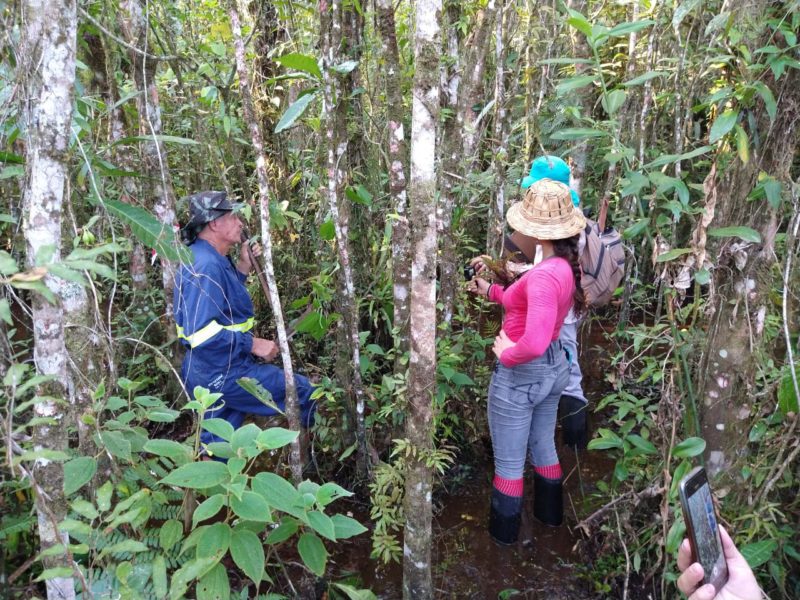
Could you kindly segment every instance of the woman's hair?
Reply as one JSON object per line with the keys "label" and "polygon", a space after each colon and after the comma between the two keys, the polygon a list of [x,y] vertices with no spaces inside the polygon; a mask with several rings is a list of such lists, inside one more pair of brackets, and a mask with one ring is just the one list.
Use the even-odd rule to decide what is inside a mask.
{"label": "woman's hair", "polygon": [[558,240],[552,240],[554,251],[554,255],[563,258],[568,261],[572,269],[575,282],[575,291],[573,296],[574,312],[576,316],[581,315],[586,311],[586,302],[584,292],[581,285],[581,268],[579,258],[578,249],[580,234],[577,234],[571,237]]}

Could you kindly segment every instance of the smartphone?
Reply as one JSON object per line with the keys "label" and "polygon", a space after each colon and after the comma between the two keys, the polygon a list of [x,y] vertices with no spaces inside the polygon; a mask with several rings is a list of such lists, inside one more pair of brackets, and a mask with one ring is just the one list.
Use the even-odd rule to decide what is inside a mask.
{"label": "smartphone", "polygon": [[699,562],[704,570],[703,584],[711,583],[718,592],[728,580],[728,571],[722,547],[717,517],[706,473],[703,467],[696,467],[679,483],[679,494],[692,552],[693,562]]}

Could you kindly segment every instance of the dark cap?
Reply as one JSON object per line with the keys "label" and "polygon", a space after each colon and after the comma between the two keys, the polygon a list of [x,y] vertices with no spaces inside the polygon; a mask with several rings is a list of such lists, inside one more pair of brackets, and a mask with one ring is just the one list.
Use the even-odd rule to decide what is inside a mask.
{"label": "dark cap", "polygon": [[186,224],[181,230],[181,235],[184,242],[189,244],[193,243],[200,231],[206,224],[219,218],[230,212],[238,210],[240,205],[231,203],[227,198],[227,193],[223,191],[201,191],[185,198],[189,206],[189,219]]}

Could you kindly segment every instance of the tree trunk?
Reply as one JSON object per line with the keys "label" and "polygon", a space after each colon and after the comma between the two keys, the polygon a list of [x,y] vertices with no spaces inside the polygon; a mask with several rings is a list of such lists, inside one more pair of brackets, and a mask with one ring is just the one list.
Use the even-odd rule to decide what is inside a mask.
{"label": "tree trunk", "polygon": [[440,201],[437,210],[438,230],[441,259],[439,268],[440,274],[440,303],[442,307],[441,320],[449,324],[452,319],[456,297],[462,281],[457,263],[456,243],[452,225],[453,212],[456,205],[456,195],[455,188],[459,179],[462,144],[461,138],[462,120],[459,116],[459,95],[461,91],[461,65],[459,31],[457,25],[461,12],[461,2],[454,0],[446,0],[445,8],[446,20],[446,51],[447,61],[442,67],[442,106],[447,112],[442,128],[440,187]]}
{"label": "tree trunk", "polygon": [[[245,124],[249,130],[256,158],[256,172],[259,185],[259,196],[261,212],[261,227],[265,273],[269,289],[269,298],[275,321],[284,372],[286,393],[285,402],[287,420],[290,428],[296,431],[301,431],[301,420],[292,361],[284,319],[273,266],[273,247],[270,226],[270,189],[263,141],[250,90],[250,81],[236,0],[229,0],[229,12],[234,43],[236,62]],[[301,482],[303,468],[301,443],[299,436],[291,445],[290,462],[293,480],[297,484]]]}
{"label": "tree trunk", "polygon": [[341,381],[349,381],[351,394],[355,407],[359,476],[366,479],[369,474],[369,458],[367,450],[365,420],[365,395],[361,378],[358,302],[355,293],[355,288],[350,258],[349,225],[350,210],[340,210],[340,200],[343,195],[345,173],[344,169],[348,144],[345,94],[333,69],[339,62],[339,49],[341,42],[342,16],[342,6],[339,0],[320,0],[320,11],[323,60],[323,77],[324,83],[322,117],[324,123],[326,139],[327,198],[333,221],[343,289],[338,300],[344,323],[344,331],[351,359],[347,373]]}
{"label": "tree trunk", "polygon": [[393,302],[395,338],[395,372],[401,372],[406,368],[402,358],[409,348],[409,287],[410,283],[409,230],[407,211],[406,172],[408,160],[403,120],[404,114],[401,86],[399,53],[397,43],[393,0],[377,0],[378,25],[382,39],[382,53],[385,64],[385,85],[387,106],[389,179],[390,202],[394,214],[391,219],[392,231],[392,250]]}
{"label": "tree trunk", "polygon": [[[762,243],[753,244],[727,238],[709,248],[708,256],[719,257],[714,273],[706,349],[701,359],[696,378],[697,399],[699,404],[701,435],[706,441],[707,467],[713,474],[729,467],[743,444],[753,396],[756,368],[763,355],[772,355],[773,349],[762,346],[765,318],[773,289],[781,284],[774,279],[775,237],[782,225],[778,211],[762,199],[755,204],[748,197],[763,171],[790,186],[789,173],[800,137],[800,71],[791,68],[778,83],[767,81],[778,101],[776,118],[771,124],[760,101],[753,116],[762,138],[745,164],[737,157],[714,183],[718,198],[725,200],[717,205],[713,222],[714,227],[748,226],[760,232]],[[750,131],[750,139],[757,137]]]}
{"label": "tree trunk", "polygon": [[404,573],[403,588],[404,598],[425,599],[433,597],[431,570],[431,509],[432,471],[426,464],[426,456],[433,450],[432,403],[436,382],[436,275],[437,247],[436,206],[436,174],[435,170],[439,108],[439,76],[441,0],[420,0],[416,3],[415,54],[415,71],[413,87],[410,194],[412,219],[411,346],[408,387],[409,391],[409,412],[406,425],[406,435],[414,451],[408,460],[405,488]]}
{"label": "tree trunk", "polygon": [[487,237],[487,253],[491,256],[501,256],[504,235],[505,191],[505,183],[506,163],[508,159],[507,136],[507,122],[505,76],[505,61],[507,52],[504,37],[505,13],[505,0],[497,0],[497,7],[495,37],[495,65],[496,71],[495,78],[493,144],[494,199],[490,203],[488,218]]}
{"label": "tree trunk", "polygon": [[[61,260],[62,205],[65,187],[74,89],[77,18],[75,0],[57,4],[33,0],[26,0],[22,5],[22,22],[19,72],[22,76],[27,103],[23,112],[28,137],[25,180],[23,189],[24,223],[28,269],[34,269],[39,253],[52,252],[52,263]],[[51,303],[40,293],[31,293],[34,331],[34,361],[39,374],[53,376],[53,380],[40,386],[39,394],[42,400],[33,406],[35,416],[41,420],[33,432],[35,449],[63,451],[68,447],[69,412],[62,405],[69,396],[68,359],[64,342],[64,306],[71,302],[74,289],[58,278],[46,273],[43,281],[58,300]],[[58,544],[68,544],[68,536],[59,533],[55,526],[66,516],[67,506],[63,491],[63,467],[61,463],[39,458],[33,466],[36,494],[35,500],[42,551]],[[46,581],[48,598],[75,598],[73,577],[57,577]],[[72,566],[71,562],[64,554],[42,558],[45,568]]]}
{"label": "tree trunk", "polygon": [[[139,51],[130,49],[129,57],[132,67],[134,83],[138,92],[137,105],[139,116],[139,135],[150,139],[142,143],[142,159],[145,174],[150,182],[147,188],[145,207],[152,207],[155,215],[165,228],[173,230],[177,227],[174,193],[172,187],[166,151],[158,137],[162,135],[161,112],[155,74],[158,63],[149,53],[148,34],[148,7],[139,0],[122,0],[120,4],[121,14],[120,27],[128,43]],[[165,313],[163,322],[168,342],[176,340],[172,303],[176,265],[163,257],[159,257],[162,269],[162,283],[164,291]]]}

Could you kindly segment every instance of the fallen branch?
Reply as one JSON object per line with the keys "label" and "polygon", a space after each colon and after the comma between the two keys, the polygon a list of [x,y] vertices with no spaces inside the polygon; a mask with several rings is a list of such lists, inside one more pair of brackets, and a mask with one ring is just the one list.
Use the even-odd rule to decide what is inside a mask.
{"label": "fallen branch", "polygon": [[615,498],[582,521],[576,526],[583,529],[587,536],[591,534],[591,527],[593,523],[601,518],[614,507],[621,502],[626,500],[630,500],[637,505],[643,500],[658,496],[665,492],[665,487],[654,484],[638,492],[630,491]]}

